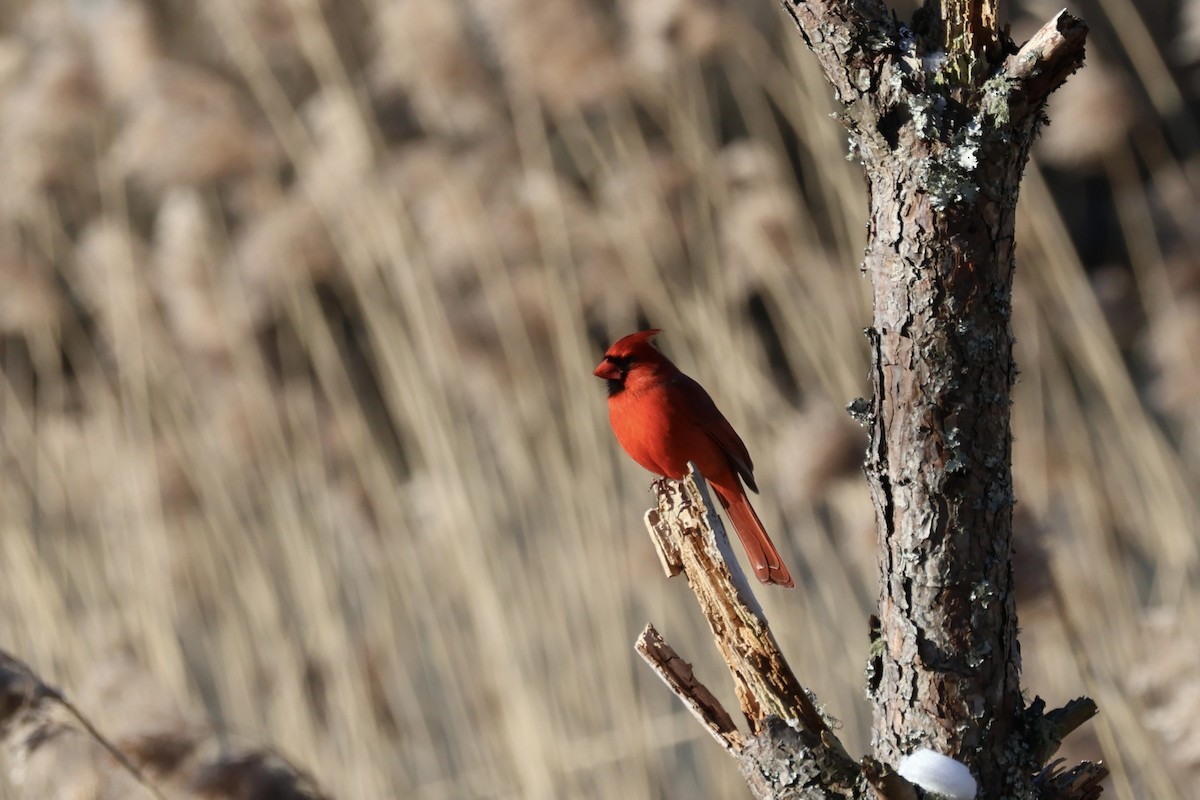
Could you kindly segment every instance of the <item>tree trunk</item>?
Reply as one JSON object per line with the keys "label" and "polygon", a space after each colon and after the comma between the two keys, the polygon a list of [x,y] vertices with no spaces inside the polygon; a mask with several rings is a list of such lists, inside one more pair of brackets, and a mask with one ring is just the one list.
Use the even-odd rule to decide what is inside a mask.
{"label": "tree trunk", "polygon": [[923,142],[910,124],[899,132],[896,149],[871,154],[879,163],[869,163],[870,231],[865,267],[873,286],[871,437],[866,470],[876,511],[881,573],[879,604],[881,645],[869,688],[874,704],[874,755],[885,763],[895,763],[917,743],[974,765],[982,784],[995,787],[998,795],[1021,794],[1020,776],[1032,777],[1032,768],[1010,771],[1015,756],[1004,752],[1023,712],[1010,554],[1013,495],[1011,471],[1010,391],[1015,379],[1010,318],[1015,202],[1030,131],[1016,141],[974,145],[981,169],[972,198],[938,208],[939,197],[921,190],[926,159],[959,159],[940,143]]}
{"label": "tree trunk", "polygon": [[1098,795],[1104,767],[1086,762],[1072,770],[1046,763],[1064,736],[1097,711],[1086,697],[1046,714],[1040,698],[1026,708],[1020,689],[1020,662],[1012,571],[1011,390],[1016,377],[1010,328],[1016,204],[1021,176],[1048,97],[1082,62],[1086,25],[1063,11],[1018,50],[998,28],[992,0],[943,0],[942,8],[926,4],[909,30],[878,0],[783,0],[847,110],[840,117],[865,168],[870,197],[868,240],[863,267],[873,289],[872,400],[858,399],[849,408],[872,432],[865,467],[876,512],[880,554],[879,614],[874,621],[868,689],[874,705],[873,756],[854,763],[784,662],[747,585],[724,572],[719,521],[696,510],[703,502],[702,482],[691,476],[683,493],[661,487],[650,527],[669,574],[685,571],[730,668],[751,733],[743,736],[674,650],[648,637],[639,650],[724,747],[736,756],[756,797],[916,798],[917,794],[898,766],[903,757],[922,747],[965,763],[979,784],[978,798],[1091,799]]}
{"label": "tree trunk", "polygon": [[873,755],[889,765],[920,745],[971,764],[984,797],[1026,796],[1037,769],[1027,741],[1011,564],[1013,495],[1010,420],[1011,389],[1016,377],[1010,325],[1016,205],[1021,175],[1041,119],[1043,99],[1081,63],[1085,25],[1063,12],[1018,53],[994,30],[995,8],[982,3],[947,0],[958,16],[936,17],[937,9],[923,8],[925,30],[914,33],[895,24],[880,4],[787,3],[847,109],[844,119],[865,169],[870,195],[868,242],[863,269],[873,284],[872,401],[856,401],[853,409],[871,428],[866,470],[876,510],[880,555],[879,638],[871,665],[869,691],[874,702]]}

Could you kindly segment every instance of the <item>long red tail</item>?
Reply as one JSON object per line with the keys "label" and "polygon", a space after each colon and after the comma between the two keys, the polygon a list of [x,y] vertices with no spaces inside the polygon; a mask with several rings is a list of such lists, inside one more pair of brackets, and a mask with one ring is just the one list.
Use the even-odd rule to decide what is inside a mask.
{"label": "long red tail", "polygon": [[780,585],[789,588],[793,587],[794,583],[775,546],[763,526],[744,491],[740,491],[730,498],[720,489],[714,486],[718,498],[725,509],[748,555],[756,575],[763,583]]}

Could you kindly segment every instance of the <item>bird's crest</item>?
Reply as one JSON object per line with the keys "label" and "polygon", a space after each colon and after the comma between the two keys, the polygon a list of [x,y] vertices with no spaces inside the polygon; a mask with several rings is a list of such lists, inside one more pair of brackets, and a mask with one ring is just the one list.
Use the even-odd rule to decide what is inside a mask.
{"label": "bird's crest", "polygon": [[633,355],[640,352],[644,352],[648,348],[653,349],[652,341],[656,335],[660,333],[661,329],[647,329],[626,336],[618,340],[608,349],[607,354],[611,356],[618,357]]}

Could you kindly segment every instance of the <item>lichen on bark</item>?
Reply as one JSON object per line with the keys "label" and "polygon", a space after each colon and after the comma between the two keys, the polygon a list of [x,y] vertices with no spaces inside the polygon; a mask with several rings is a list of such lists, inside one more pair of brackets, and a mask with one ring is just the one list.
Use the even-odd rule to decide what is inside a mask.
{"label": "lichen on bark", "polygon": [[[869,192],[868,241],[863,266],[873,293],[871,401],[854,409],[871,431],[865,468],[876,511],[880,558],[879,625],[868,673],[874,712],[874,757],[890,765],[919,745],[961,759],[981,780],[981,797],[1028,796],[1040,766],[1027,742],[1011,564],[1012,508],[1010,401],[1015,375],[1010,324],[1015,247],[1015,212],[1021,178],[1047,95],[1081,64],[1086,26],[1063,12],[1022,50],[997,29],[994,6],[966,0],[926,6],[911,30],[895,20],[881,3],[786,3],[848,111],[842,117],[864,166]],[[834,35],[829,28],[860,21],[859,34]],[[950,6],[963,12],[947,18]]]}
{"label": "lichen on bark", "polygon": [[[958,759],[979,779],[981,800],[1042,797],[1060,800],[1093,800],[1106,770],[1088,762],[1068,770],[1046,762],[1064,736],[1096,712],[1086,697],[1046,714],[1039,699],[1026,709],[1021,690],[1012,566],[1011,391],[1016,377],[1010,325],[1015,248],[1015,213],[1020,181],[1047,95],[1082,63],[1086,25],[1062,11],[1020,49],[995,28],[995,6],[976,0],[945,0],[947,6],[925,6],[923,19],[909,30],[878,0],[784,0],[845,109],[838,118],[850,133],[851,154],[862,160],[869,190],[868,241],[862,266],[873,292],[871,399],[854,399],[847,411],[871,431],[865,469],[876,512],[880,559],[879,611],[871,620],[866,682],[874,707],[873,754],[856,761],[845,751],[829,723],[783,659],[748,586],[728,572],[721,536],[694,533],[719,530],[719,521],[699,524],[703,481],[691,475],[683,492],[660,486],[659,508],[646,518],[668,575],[685,572],[728,665],[751,732],[744,736],[673,651],[644,634],[639,651],[739,763],[756,798],[877,798],[915,800],[918,791],[895,769],[902,757],[921,747]],[[967,9],[966,21],[946,26],[946,7]]]}

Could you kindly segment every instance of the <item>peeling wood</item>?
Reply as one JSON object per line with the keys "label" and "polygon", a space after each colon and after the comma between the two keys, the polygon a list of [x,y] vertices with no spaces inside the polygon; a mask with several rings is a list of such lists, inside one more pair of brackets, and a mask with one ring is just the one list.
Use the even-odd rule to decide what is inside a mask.
{"label": "peeling wood", "polygon": [[771,714],[786,720],[797,720],[801,727],[818,736],[832,732],[789,667],[744,574],[734,556],[722,524],[709,497],[706,484],[692,465],[690,475],[681,481],[660,480],[654,483],[659,507],[646,515],[652,539],[670,542],[665,548],[678,553],[682,569],[732,676],[740,707],[755,732]]}
{"label": "peeling wood", "polygon": [[684,573],[730,672],[739,704],[751,728],[749,736],[740,735],[725,711],[707,689],[695,679],[690,667],[648,625],[635,648],[726,750],[737,755],[742,771],[756,796],[764,798],[857,797],[864,784],[862,774],[785,660],[747,578],[738,565],[703,479],[691,464],[689,474],[683,481],[658,480],[654,485],[658,505],[646,514],[647,527],[657,550]]}
{"label": "peeling wood", "polygon": [[1039,800],[1098,800],[1102,792],[1101,782],[1108,776],[1108,770],[1102,763],[1086,761],[1068,769],[1064,767],[1065,759],[1059,759],[1046,766],[1034,780]]}
{"label": "peeling wood", "polygon": [[681,573],[683,568],[678,547],[674,543],[672,539],[662,533],[663,528],[659,518],[659,513],[657,509],[649,509],[644,516],[644,521],[666,577],[671,578]]}
{"label": "peeling wood", "polygon": [[683,660],[666,642],[652,625],[647,625],[635,644],[635,649],[724,749],[736,755],[742,748],[742,739],[731,717],[715,696],[694,675],[691,664]]}

